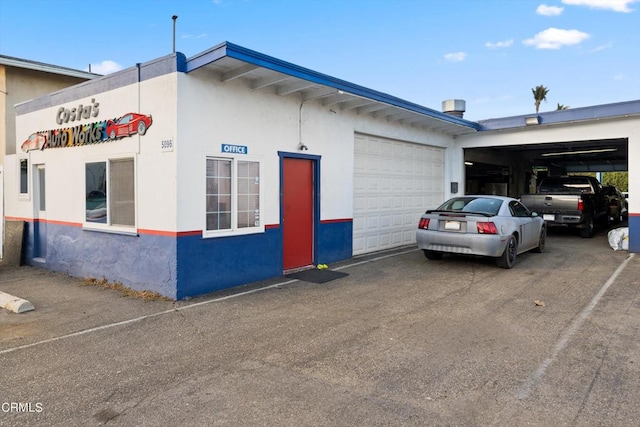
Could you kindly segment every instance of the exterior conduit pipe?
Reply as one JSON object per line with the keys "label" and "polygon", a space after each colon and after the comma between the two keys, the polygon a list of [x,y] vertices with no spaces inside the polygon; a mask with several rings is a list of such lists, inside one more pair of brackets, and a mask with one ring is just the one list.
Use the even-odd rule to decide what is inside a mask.
{"label": "exterior conduit pipe", "polygon": [[299,137],[297,149],[300,150],[308,150],[308,148],[302,141],[302,109],[304,104],[308,102],[333,95],[341,91],[337,89],[328,93],[324,93],[304,100],[300,103],[299,110],[299,121],[298,125],[299,129]]}

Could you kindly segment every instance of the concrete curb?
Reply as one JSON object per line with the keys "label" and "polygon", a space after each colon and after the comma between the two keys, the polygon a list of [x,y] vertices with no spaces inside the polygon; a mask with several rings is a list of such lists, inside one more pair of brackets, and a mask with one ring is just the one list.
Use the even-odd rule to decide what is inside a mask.
{"label": "concrete curb", "polygon": [[28,301],[11,295],[0,291],[0,307],[7,309],[16,313],[21,313],[33,310],[36,308]]}

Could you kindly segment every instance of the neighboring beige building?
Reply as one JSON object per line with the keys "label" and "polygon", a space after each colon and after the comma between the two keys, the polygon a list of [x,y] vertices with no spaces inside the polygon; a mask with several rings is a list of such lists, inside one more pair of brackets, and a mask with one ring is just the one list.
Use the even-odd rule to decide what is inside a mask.
{"label": "neighboring beige building", "polygon": [[0,55],[0,119],[3,125],[0,132],[0,165],[4,164],[4,155],[9,154],[15,154],[15,114],[14,105],[91,79],[100,75],[69,68]]}
{"label": "neighboring beige building", "polygon": [[0,258],[3,258],[4,224],[3,206],[4,198],[3,183],[4,179],[3,168],[5,155],[16,154],[15,105],[52,92],[81,83],[99,76],[98,74],[23,59],[0,55]]}

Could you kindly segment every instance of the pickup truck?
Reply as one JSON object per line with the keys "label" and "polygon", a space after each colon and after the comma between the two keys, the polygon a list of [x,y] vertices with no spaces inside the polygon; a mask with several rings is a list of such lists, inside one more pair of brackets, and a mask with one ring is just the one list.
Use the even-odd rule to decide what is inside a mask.
{"label": "pickup truck", "polygon": [[543,217],[548,226],[557,226],[578,228],[582,237],[589,238],[593,236],[595,225],[599,223],[608,224],[610,212],[609,202],[602,185],[597,179],[589,176],[560,176],[543,178],[539,185],[535,194],[523,194],[520,198],[521,202],[532,211],[536,212]]}

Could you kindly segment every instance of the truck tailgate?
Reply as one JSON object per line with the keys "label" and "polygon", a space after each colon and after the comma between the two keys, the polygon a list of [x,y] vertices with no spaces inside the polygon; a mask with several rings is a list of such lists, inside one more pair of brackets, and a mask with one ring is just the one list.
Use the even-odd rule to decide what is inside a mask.
{"label": "truck tailgate", "polygon": [[552,195],[536,194],[534,195],[522,195],[521,200],[529,209],[536,212],[541,215],[548,214],[556,214],[581,215],[582,213],[578,208],[578,204],[581,199],[581,195]]}

